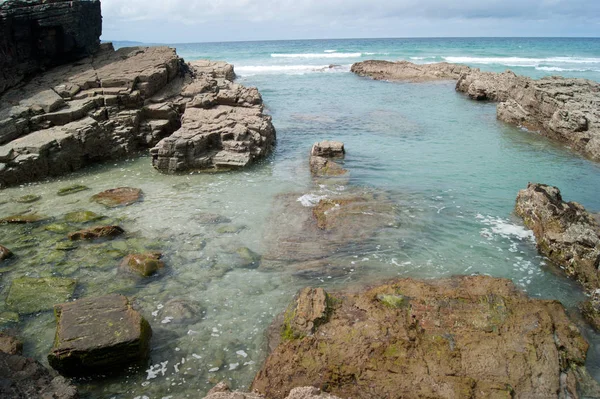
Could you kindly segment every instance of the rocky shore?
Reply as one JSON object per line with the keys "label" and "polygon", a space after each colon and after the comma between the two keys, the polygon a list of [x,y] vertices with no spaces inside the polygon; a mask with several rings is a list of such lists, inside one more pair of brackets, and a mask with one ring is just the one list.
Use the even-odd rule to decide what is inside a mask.
{"label": "rocky shore", "polygon": [[380,80],[414,81],[418,82],[436,80],[457,80],[456,90],[465,94],[475,100],[488,100],[498,102],[497,115],[499,120],[523,127],[564,143],[585,156],[600,162],[600,115],[597,111],[600,107],[600,84],[589,80],[558,77],[548,77],[537,80],[517,75],[510,71],[502,73],[483,72],[478,69],[465,66],[442,63],[421,65],[403,61],[398,62],[380,61],[365,61],[352,65],[352,71],[357,74]]}

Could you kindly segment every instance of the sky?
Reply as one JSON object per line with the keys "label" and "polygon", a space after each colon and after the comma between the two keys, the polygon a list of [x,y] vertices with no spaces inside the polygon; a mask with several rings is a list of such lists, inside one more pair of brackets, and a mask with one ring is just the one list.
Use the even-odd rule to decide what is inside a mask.
{"label": "sky", "polygon": [[102,0],[103,26],[102,40],[127,40],[151,43],[177,43],[264,40],[406,37],[556,36],[563,37],[600,37],[600,0]]}

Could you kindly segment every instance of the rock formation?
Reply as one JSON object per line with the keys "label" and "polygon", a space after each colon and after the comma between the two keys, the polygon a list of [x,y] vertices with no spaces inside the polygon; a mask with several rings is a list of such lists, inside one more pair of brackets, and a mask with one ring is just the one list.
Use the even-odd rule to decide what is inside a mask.
{"label": "rock formation", "polygon": [[310,160],[309,162],[312,175],[318,177],[340,176],[345,174],[348,172],[342,166],[335,161],[343,158],[345,154],[344,144],[336,141],[322,141],[324,142],[315,143],[311,149]]}
{"label": "rock formation", "polygon": [[526,226],[533,230],[539,251],[562,267],[567,275],[576,279],[588,290],[594,290],[600,288],[600,280],[598,269],[600,262],[600,226],[589,212],[581,205],[575,202],[564,202],[558,188],[542,184],[536,184],[530,183],[527,188],[518,193],[515,210],[518,215],[522,217]]}
{"label": "rock formation", "polygon": [[471,68],[466,66],[446,63],[426,64],[416,64],[405,61],[392,62],[388,61],[370,60],[352,64],[351,71],[360,76],[367,76],[377,80],[421,82],[436,80],[458,80],[462,74],[468,72]]}
{"label": "rock formation", "polygon": [[96,52],[100,44],[99,38],[102,32],[102,20],[100,10],[100,1],[96,0],[55,0],[51,1],[39,0],[13,0],[0,3],[0,94],[35,73],[50,67],[78,60]]}
{"label": "rock formation", "polygon": [[152,332],[148,322],[136,311],[132,307],[128,299],[121,295],[115,294],[97,298],[85,298],[75,301],[54,306],[57,319],[57,329],[55,342],[51,352],[48,356],[49,364],[64,375],[79,375],[118,369],[137,361],[145,359],[149,350],[149,342]]}
{"label": "rock formation", "polygon": [[[250,388],[271,399],[284,398],[296,386],[314,386],[339,397],[366,398],[400,397],[405,398],[433,398],[534,397],[555,398],[578,397],[577,379],[589,379],[584,366],[588,345],[568,318],[562,305],[556,301],[529,299],[508,280],[479,276],[423,281],[402,279],[359,292],[330,293],[328,302],[332,309],[327,320],[317,324],[313,335],[285,335],[286,327],[278,326],[284,339],[268,358]],[[302,293],[295,306],[297,311],[300,303],[311,303],[310,297],[301,302]],[[321,310],[321,303],[316,300],[315,305]]]}
{"label": "rock formation", "polygon": [[483,72],[478,69],[446,63],[419,65],[404,61],[393,63],[385,61],[366,61],[353,65],[352,71],[362,76],[368,76],[378,79],[420,81],[447,79],[457,80],[456,90],[464,93],[474,100],[489,100],[499,102],[497,109],[497,116],[500,120],[536,131],[548,137],[565,143],[575,150],[596,161],[600,160],[600,84],[589,80],[558,77],[548,77],[537,80],[517,75],[510,71],[502,73]]}
{"label": "rock formation", "polygon": [[206,168],[244,166],[270,152],[274,144],[275,132],[269,116],[264,115],[261,97],[256,88],[246,88],[227,79],[233,77],[233,68],[226,63],[202,61],[187,65],[176,55],[175,50],[165,47],[124,48],[114,51],[110,44],[104,44],[98,53],[75,64],[60,66],[34,78],[26,84],[0,95],[0,187],[31,181],[67,173],[94,162],[124,157],[152,147],[153,165],[160,170],[167,172]]}

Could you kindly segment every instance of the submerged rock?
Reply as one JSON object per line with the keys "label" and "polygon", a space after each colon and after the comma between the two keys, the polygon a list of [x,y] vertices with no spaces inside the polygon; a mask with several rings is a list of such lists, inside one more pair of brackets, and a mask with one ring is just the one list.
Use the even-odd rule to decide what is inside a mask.
{"label": "submerged rock", "polygon": [[152,275],[165,266],[164,262],[160,260],[162,256],[162,254],[158,252],[147,252],[149,253],[137,254],[131,254],[125,257],[121,264],[122,268],[128,269],[137,273],[144,277],[147,277]]}
{"label": "submerged rock", "polygon": [[12,257],[14,255],[11,250],[1,245],[0,246],[0,261],[2,261]]}
{"label": "submerged rock", "polygon": [[62,188],[57,191],[57,195],[60,196],[64,196],[68,195],[87,190],[89,190],[89,187],[82,185],[77,184],[72,186],[64,187]]}
{"label": "submerged rock", "polygon": [[49,219],[45,216],[34,212],[26,213],[15,215],[10,216],[0,219],[0,224],[22,224],[35,223],[43,221]]}
{"label": "submerged rock", "polygon": [[100,220],[104,218],[104,216],[95,213],[91,211],[74,211],[76,212],[71,212],[65,215],[64,219],[68,222],[73,223],[83,223]]}
{"label": "submerged rock", "polygon": [[9,289],[6,301],[8,308],[22,314],[28,314],[52,309],[53,305],[63,302],[71,298],[74,292],[76,285],[76,280],[67,278],[51,277],[41,278],[21,277],[13,280]]}
{"label": "submerged rock", "polygon": [[4,333],[0,331],[0,351],[10,355],[18,355],[22,353],[23,343],[14,337]]}
{"label": "submerged rock", "polygon": [[36,195],[30,194],[31,195],[26,195],[16,198],[14,201],[18,203],[31,203],[39,201],[42,197],[40,195]]}
{"label": "submerged rock", "polygon": [[168,317],[169,323],[180,324],[194,324],[199,321],[202,317],[203,308],[198,302],[182,299],[171,299],[165,304],[161,314],[165,317]]}
{"label": "submerged rock", "polygon": [[126,233],[120,226],[97,226],[92,228],[78,231],[68,234],[68,238],[73,241],[80,240],[92,240],[104,238],[113,238]]}
{"label": "submerged rock", "polygon": [[[365,291],[328,294],[331,308],[328,319],[314,327],[314,334],[283,340],[270,355],[250,388],[272,399],[283,398],[296,386],[315,386],[339,397],[366,398],[400,397],[407,398],[444,397],[467,398],[496,397],[542,397],[546,398],[577,397],[577,380],[584,365],[588,345],[577,329],[569,320],[562,305],[556,301],[529,299],[508,280],[479,276],[473,276],[431,281],[400,279]],[[389,306],[379,298],[401,295],[404,299],[402,306]],[[279,333],[285,335],[285,329],[280,323]]]}
{"label": "submerged rock", "polygon": [[96,298],[84,298],[77,301],[54,306],[57,319],[57,327],[55,343],[48,357],[49,364],[63,375],[78,375],[115,370],[146,358],[149,350],[149,342],[152,332],[149,324],[138,312],[133,309],[128,299],[121,295],[110,295]]}
{"label": "submerged rock", "polygon": [[600,262],[600,226],[592,215],[581,205],[575,202],[564,202],[558,188],[542,184],[529,183],[527,189],[519,191],[517,198],[515,210],[518,215],[522,217],[526,226],[533,230],[537,243],[538,250],[553,261],[562,266],[566,274],[580,282],[586,289],[591,290],[600,288],[600,277],[598,273],[598,269]]}
{"label": "submerged rock", "polygon": [[142,190],[137,188],[125,187],[119,187],[121,188],[110,189],[97,194],[91,197],[91,200],[110,208],[130,205],[141,200],[142,194]]}

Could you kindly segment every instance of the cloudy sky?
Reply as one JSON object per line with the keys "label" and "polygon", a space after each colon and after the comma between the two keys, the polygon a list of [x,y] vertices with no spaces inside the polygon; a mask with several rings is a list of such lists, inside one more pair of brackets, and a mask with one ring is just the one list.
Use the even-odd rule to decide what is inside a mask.
{"label": "cloudy sky", "polygon": [[402,37],[483,36],[600,36],[600,0],[102,0],[104,23],[103,40],[126,40],[162,43],[291,39],[337,38]]}

